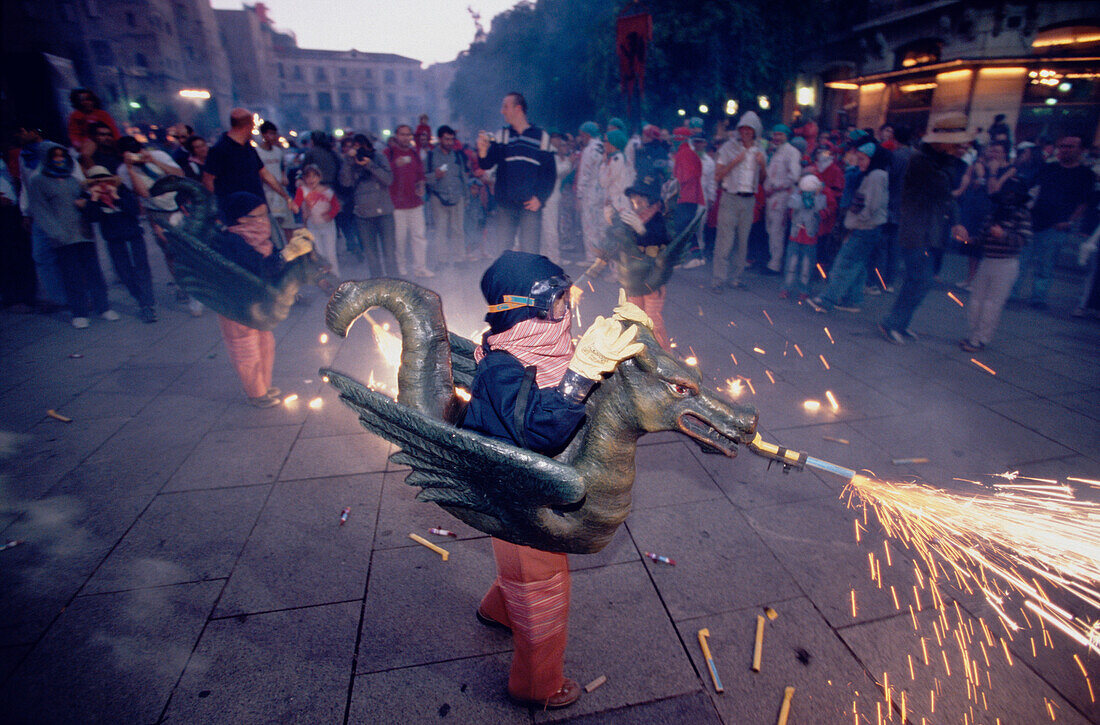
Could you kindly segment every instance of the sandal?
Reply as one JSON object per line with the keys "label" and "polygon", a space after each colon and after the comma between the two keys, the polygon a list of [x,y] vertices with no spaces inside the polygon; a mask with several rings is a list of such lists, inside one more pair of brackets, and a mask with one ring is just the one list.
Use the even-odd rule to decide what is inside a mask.
{"label": "sandal", "polygon": [[489,627],[503,630],[511,633],[511,628],[505,624],[483,614],[479,609],[475,609],[475,615],[478,622]]}
{"label": "sandal", "polygon": [[577,682],[569,678],[564,678],[562,686],[559,690],[544,700],[540,699],[527,699],[515,697],[509,693],[511,698],[519,704],[546,709],[560,709],[573,704],[580,698],[581,688]]}

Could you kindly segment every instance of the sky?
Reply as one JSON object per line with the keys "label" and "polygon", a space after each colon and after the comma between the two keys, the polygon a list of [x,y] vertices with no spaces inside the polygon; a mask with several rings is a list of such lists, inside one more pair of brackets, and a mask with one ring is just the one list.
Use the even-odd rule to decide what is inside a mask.
{"label": "sky", "polygon": [[[480,13],[483,27],[488,31],[493,17],[515,5],[517,0],[263,0],[268,7],[269,15],[278,29],[294,31],[300,47],[323,49],[394,53],[420,60],[425,65],[452,60],[460,52],[468,47],[476,32],[467,5]],[[242,0],[212,0],[212,5],[219,9],[241,9]]]}

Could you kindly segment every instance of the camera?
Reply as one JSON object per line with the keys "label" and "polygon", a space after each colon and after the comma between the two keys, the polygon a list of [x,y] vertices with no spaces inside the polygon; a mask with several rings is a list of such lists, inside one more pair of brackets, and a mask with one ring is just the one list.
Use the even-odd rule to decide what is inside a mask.
{"label": "camera", "polygon": [[356,150],[355,155],[357,160],[369,159],[373,159],[375,153],[373,148],[361,146]]}

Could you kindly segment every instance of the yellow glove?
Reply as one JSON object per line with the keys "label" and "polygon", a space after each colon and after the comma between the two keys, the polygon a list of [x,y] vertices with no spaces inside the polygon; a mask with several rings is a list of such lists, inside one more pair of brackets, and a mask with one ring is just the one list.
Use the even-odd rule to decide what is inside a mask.
{"label": "yellow glove", "polygon": [[614,319],[626,323],[636,323],[644,326],[652,331],[653,327],[653,323],[650,317],[640,307],[633,303],[628,301],[625,291],[621,287],[619,291],[618,303],[613,312]]}
{"label": "yellow glove", "polygon": [[613,372],[620,362],[640,353],[644,348],[643,343],[635,341],[639,330],[636,325],[629,325],[624,329],[621,323],[611,318],[598,317],[580,339],[568,368],[580,376],[592,380],[599,380],[603,374]]}
{"label": "yellow glove", "polygon": [[289,262],[312,251],[313,247],[313,236],[307,229],[301,228],[294,231],[290,239],[284,248],[281,253],[285,261]]}

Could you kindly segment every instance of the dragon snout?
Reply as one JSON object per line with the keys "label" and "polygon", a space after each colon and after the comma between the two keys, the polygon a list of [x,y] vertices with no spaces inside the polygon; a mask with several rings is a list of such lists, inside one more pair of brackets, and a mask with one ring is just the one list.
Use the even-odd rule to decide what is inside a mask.
{"label": "dragon snout", "polygon": [[721,401],[708,397],[700,400],[702,404],[692,409],[681,412],[677,419],[678,429],[695,440],[705,453],[720,453],[732,458],[737,455],[737,445],[747,443],[754,438],[759,415],[752,406],[731,406]]}

